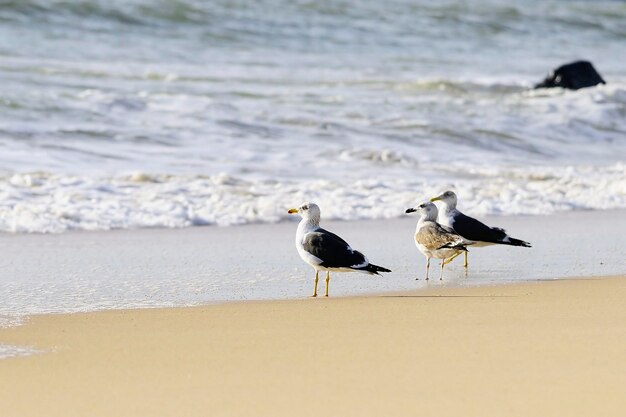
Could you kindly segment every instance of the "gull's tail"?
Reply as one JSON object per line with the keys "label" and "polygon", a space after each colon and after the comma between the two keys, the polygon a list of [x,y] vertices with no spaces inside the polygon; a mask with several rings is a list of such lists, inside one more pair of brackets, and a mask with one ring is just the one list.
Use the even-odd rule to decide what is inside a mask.
{"label": "gull's tail", "polygon": [[443,249],[454,249],[462,251],[468,251],[466,245],[468,244],[464,243],[448,243],[438,248],[438,250]]}
{"label": "gull's tail", "polygon": [[362,271],[368,272],[372,274],[380,275],[379,272],[392,272],[389,269],[376,265],[370,263],[366,266],[362,268],[358,269]]}
{"label": "gull's tail", "polygon": [[525,241],[513,238],[512,238],[508,236],[506,238],[499,242],[498,243],[510,245],[515,246],[528,247],[532,247],[530,243]]}

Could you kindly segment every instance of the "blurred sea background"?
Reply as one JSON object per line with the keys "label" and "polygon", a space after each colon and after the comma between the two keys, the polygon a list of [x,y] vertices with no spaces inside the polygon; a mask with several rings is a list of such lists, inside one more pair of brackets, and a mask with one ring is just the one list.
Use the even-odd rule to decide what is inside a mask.
{"label": "blurred sea background", "polygon": [[[445,189],[456,188],[463,211],[477,215],[549,214],[564,211],[626,208],[626,3],[622,1],[490,0],[450,1],[339,1],[53,0],[0,0],[0,231],[17,233],[237,224],[278,222],[287,218],[286,208],[311,199],[322,207],[324,219],[376,219],[400,217],[406,207]],[[555,67],[577,59],[591,60],[608,84],[576,91],[531,89]]]}

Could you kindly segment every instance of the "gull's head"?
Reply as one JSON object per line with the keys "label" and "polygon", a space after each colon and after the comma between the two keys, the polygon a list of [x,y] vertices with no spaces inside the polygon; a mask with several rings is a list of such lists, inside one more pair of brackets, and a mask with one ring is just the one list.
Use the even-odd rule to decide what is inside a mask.
{"label": "gull's head", "polygon": [[446,205],[451,209],[452,209],[456,208],[457,202],[457,198],[456,194],[452,191],[449,191],[449,190],[444,192],[437,196],[430,199],[431,202],[440,201]]}
{"label": "gull's head", "polygon": [[297,208],[292,208],[288,210],[288,214],[296,214],[296,213],[300,214],[303,219],[319,219],[321,214],[319,206],[316,204],[311,202],[304,203]]}
{"label": "gull's head", "polygon": [[420,215],[422,219],[435,221],[437,217],[438,211],[436,206],[431,202],[424,202],[415,207],[407,209],[404,213],[411,213],[416,212]]}

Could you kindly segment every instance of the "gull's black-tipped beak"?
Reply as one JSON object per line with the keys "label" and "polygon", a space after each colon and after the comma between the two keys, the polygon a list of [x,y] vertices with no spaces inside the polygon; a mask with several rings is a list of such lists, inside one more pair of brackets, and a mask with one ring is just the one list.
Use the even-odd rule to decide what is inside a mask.
{"label": "gull's black-tipped beak", "polygon": [[412,213],[418,211],[414,208],[410,208],[406,209],[405,213]]}

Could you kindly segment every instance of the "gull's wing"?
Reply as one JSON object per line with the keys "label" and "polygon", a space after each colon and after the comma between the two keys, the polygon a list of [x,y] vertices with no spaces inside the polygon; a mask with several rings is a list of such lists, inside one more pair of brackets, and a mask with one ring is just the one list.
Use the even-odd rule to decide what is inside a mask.
{"label": "gull's wing", "polygon": [[439,249],[445,247],[451,247],[462,246],[467,243],[460,235],[445,229],[440,224],[433,222],[423,225],[415,234],[415,241],[431,250]]}
{"label": "gull's wing", "polygon": [[303,239],[303,246],[304,250],[322,260],[321,266],[329,268],[349,268],[366,266],[369,263],[363,254],[353,249],[340,237],[321,228],[306,234]]}
{"label": "gull's wing", "polygon": [[454,231],[466,239],[476,241],[494,243],[501,243],[507,236],[505,230],[500,228],[492,228],[477,220],[464,214],[459,212],[458,214],[454,216],[454,221],[452,224]]}

